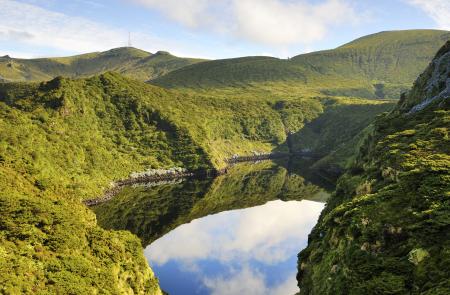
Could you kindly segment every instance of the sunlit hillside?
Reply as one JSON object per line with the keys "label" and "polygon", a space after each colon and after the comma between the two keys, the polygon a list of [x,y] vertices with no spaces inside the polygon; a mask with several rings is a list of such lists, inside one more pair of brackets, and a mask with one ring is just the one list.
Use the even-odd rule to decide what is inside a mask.
{"label": "sunlit hillside", "polygon": [[49,80],[57,76],[74,77],[85,77],[103,73],[109,71],[114,71],[120,73],[129,77],[144,81],[150,79],[155,78],[176,69],[203,61],[199,59],[182,58],[174,56],[167,52],[159,51],[154,54],[138,49],[131,47],[122,47],[103,52],[97,52],[67,57],[28,59],[19,59],[7,56],[0,57],[0,80],[9,81],[40,81]]}
{"label": "sunlit hillside", "polygon": [[318,93],[330,95],[340,95],[370,98],[397,98],[401,91],[408,89],[417,75],[424,69],[437,50],[450,38],[450,32],[435,30],[408,30],[383,32],[360,38],[335,49],[299,55],[289,59],[280,59],[269,57],[249,57],[211,61],[185,67],[153,80],[151,83],[166,87],[189,88],[194,89],[199,88],[224,92],[237,88],[244,88],[248,90],[254,88],[267,90],[268,94],[287,90],[291,93]]}

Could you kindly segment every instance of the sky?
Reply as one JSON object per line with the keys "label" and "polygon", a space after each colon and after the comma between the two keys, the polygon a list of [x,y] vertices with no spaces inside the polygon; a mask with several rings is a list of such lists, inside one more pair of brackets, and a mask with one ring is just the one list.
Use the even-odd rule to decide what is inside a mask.
{"label": "sky", "polygon": [[362,36],[386,30],[419,29],[439,29],[450,30],[450,0],[241,0],[34,0],[0,0],[0,55],[28,58],[72,55],[126,46],[130,33],[132,46],[151,52],[163,50],[178,56],[214,59],[256,55],[266,55],[284,58],[307,52],[334,48]]}

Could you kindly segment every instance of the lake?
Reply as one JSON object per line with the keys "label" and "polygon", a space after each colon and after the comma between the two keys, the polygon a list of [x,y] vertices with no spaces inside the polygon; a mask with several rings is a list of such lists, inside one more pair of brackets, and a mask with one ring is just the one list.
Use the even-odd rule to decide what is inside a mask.
{"label": "lake", "polygon": [[126,187],[111,201],[94,207],[100,225],[109,229],[126,229],[140,237],[145,248],[145,255],[159,280],[162,289],[172,295],[208,294],[295,294],[298,290],[296,278],[298,252],[306,246],[308,234],[317,221],[331,187],[303,167],[304,161],[291,159],[253,163],[243,163],[233,166],[227,174],[213,179],[191,179]]}

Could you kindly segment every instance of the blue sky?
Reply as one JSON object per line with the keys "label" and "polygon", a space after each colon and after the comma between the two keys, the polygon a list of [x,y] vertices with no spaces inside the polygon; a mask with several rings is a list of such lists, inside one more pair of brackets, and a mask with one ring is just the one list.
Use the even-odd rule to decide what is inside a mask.
{"label": "blue sky", "polygon": [[131,32],[133,46],[152,52],[164,50],[179,56],[213,58],[226,58],[253,55],[270,55],[284,58],[302,53],[336,47],[361,36],[385,30],[428,28],[450,30],[450,0],[444,0],[231,0],[35,0],[0,0],[0,55],[8,54],[15,57],[62,56],[108,49],[127,45],[128,32]]}

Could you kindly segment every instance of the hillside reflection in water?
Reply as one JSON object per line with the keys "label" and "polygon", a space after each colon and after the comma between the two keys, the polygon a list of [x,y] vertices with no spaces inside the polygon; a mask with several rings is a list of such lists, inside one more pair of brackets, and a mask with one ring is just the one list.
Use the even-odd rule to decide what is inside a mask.
{"label": "hillside reflection in water", "polygon": [[214,179],[177,181],[173,183],[158,185],[128,187],[112,200],[94,208],[100,224],[105,228],[129,230],[139,236],[146,247],[145,254],[160,282],[162,289],[173,295],[184,294],[294,294],[298,291],[295,278],[297,270],[297,253],[306,246],[308,235],[318,218],[328,194],[323,185],[303,168],[302,161],[291,161],[287,162],[282,161],[239,164],[230,169],[229,173]]}

